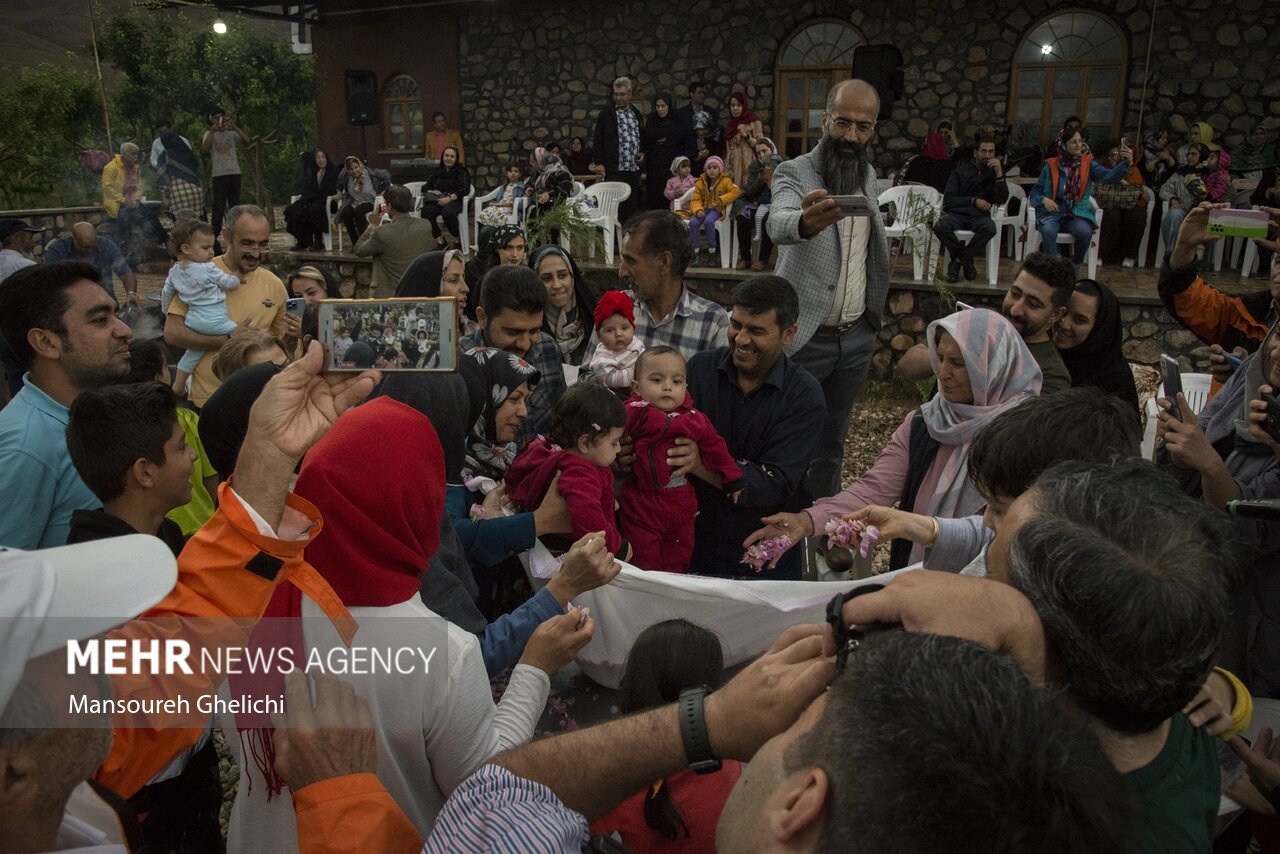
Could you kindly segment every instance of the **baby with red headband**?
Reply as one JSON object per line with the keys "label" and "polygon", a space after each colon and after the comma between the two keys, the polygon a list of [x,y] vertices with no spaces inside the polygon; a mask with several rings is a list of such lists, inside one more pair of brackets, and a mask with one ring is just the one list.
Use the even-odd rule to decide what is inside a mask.
{"label": "baby with red headband", "polygon": [[632,384],[635,365],[644,348],[643,342],[635,337],[634,302],[624,291],[607,291],[596,305],[593,317],[598,343],[587,364],[591,376],[610,388],[622,390],[629,394]]}

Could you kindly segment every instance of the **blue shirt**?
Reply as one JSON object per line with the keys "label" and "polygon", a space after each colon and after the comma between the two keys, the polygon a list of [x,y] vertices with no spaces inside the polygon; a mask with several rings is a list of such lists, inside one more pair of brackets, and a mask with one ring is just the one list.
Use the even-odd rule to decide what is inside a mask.
{"label": "blue shirt", "polygon": [[[699,512],[695,524],[695,551],[692,565],[700,574],[745,574],[748,570],[736,566],[743,553],[741,541],[760,527],[760,518],[778,512],[795,512],[808,505],[808,496],[802,493],[801,482],[813,459],[819,426],[827,414],[821,385],[806,369],[782,354],[762,384],[748,394],[742,393],[728,346],[694,355],[687,363],[687,387],[698,409],[708,416],[743,471],[743,490],[736,504],[726,495],[697,478],[691,478],[698,496]],[[800,554],[795,548],[786,557]]]}
{"label": "blue shirt", "polygon": [[97,509],[102,504],[88,488],[74,467],[67,448],[65,435],[69,409],[55,401],[33,384],[28,373],[22,389],[0,413],[0,545],[28,550],[66,545],[73,511],[80,509]]}
{"label": "blue shirt", "polygon": [[114,296],[113,274],[122,277],[132,271],[126,259],[112,240],[99,236],[96,240],[92,258],[86,259],[77,253],[71,237],[60,237],[49,242],[44,249],[43,260],[48,262],[72,260],[79,261],[88,260],[100,270],[99,284],[109,293]]}

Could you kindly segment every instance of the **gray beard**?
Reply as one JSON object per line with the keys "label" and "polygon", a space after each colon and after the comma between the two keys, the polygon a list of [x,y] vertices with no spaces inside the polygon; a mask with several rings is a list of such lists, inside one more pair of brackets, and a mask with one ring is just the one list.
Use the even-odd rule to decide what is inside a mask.
{"label": "gray beard", "polygon": [[833,195],[845,195],[864,192],[865,178],[871,166],[871,154],[868,145],[862,145],[856,153],[842,153],[829,138],[824,138],[817,147],[820,171],[823,177],[826,189]]}

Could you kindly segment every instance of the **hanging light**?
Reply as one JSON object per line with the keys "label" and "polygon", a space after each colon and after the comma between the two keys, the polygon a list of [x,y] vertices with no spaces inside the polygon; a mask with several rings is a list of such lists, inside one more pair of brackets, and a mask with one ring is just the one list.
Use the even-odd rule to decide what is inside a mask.
{"label": "hanging light", "polygon": [[1049,55],[1052,53],[1053,49],[1052,45],[1048,44],[1044,44],[1041,49],[1043,55]]}
{"label": "hanging light", "polygon": [[227,33],[227,26],[225,22],[222,18],[218,17],[213,21],[212,28],[215,34],[224,35]]}

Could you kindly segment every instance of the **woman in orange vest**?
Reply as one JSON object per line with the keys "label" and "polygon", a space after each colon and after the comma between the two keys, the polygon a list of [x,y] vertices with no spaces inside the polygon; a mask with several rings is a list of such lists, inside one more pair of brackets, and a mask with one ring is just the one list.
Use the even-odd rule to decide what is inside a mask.
{"label": "woman in orange vest", "polygon": [[1052,250],[1061,231],[1074,237],[1074,263],[1079,264],[1085,260],[1096,222],[1090,201],[1093,181],[1115,183],[1124,179],[1133,161],[1133,152],[1126,144],[1120,147],[1120,160],[1111,168],[1094,161],[1091,154],[1082,153],[1086,144],[1077,128],[1065,128],[1059,133],[1056,143],[1057,156],[1048,158],[1042,168],[1039,180],[1032,191],[1029,201],[1036,209],[1036,226],[1047,252]]}

